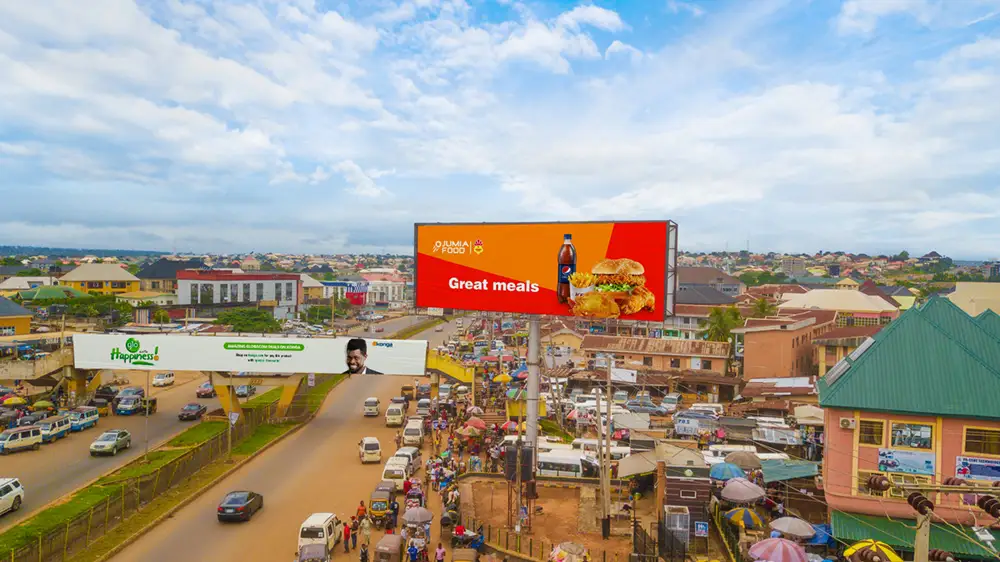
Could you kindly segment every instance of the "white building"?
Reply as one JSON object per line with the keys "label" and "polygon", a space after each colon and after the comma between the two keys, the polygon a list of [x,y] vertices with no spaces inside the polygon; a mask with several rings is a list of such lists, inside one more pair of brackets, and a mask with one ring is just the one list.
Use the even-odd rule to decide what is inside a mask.
{"label": "white building", "polygon": [[274,318],[281,319],[294,318],[302,298],[301,279],[298,273],[257,273],[210,270],[178,270],[178,304],[202,306],[221,305],[237,306],[243,304],[247,306],[259,306],[273,308]]}

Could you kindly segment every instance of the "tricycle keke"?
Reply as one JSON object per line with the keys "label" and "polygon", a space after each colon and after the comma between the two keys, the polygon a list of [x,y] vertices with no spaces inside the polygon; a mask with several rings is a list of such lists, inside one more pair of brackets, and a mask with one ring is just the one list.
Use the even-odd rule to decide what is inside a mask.
{"label": "tricycle keke", "polygon": [[330,562],[331,558],[330,553],[325,544],[306,544],[301,547],[295,562]]}
{"label": "tricycle keke", "polygon": [[401,535],[391,534],[387,534],[380,539],[375,548],[374,557],[374,562],[402,562],[404,549],[403,538]]}
{"label": "tricycle keke", "polygon": [[[369,508],[369,513],[377,528],[381,529],[388,523],[390,507],[395,495],[393,482],[383,481],[376,488],[372,493],[370,497]],[[388,487],[383,485],[388,484]]]}

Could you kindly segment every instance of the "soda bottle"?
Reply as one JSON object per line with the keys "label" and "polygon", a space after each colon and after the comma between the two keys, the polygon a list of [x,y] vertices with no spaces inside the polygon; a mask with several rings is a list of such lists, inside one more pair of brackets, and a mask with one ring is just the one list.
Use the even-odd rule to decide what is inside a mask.
{"label": "soda bottle", "polygon": [[572,234],[565,234],[563,243],[558,254],[558,272],[557,295],[558,302],[562,304],[567,304],[570,297],[570,285],[569,278],[576,270],[577,256],[575,247],[572,242]]}

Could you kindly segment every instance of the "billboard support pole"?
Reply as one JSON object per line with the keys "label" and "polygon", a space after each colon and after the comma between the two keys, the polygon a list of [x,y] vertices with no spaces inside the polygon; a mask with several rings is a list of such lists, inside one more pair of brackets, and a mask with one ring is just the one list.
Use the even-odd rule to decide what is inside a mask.
{"label": "billboard support pole", "polygon": [[526,431],[526,437],[529,444],[535,451],[534,457],[537,458],[539,399],[539,391],[540,381],[539,370],[540,348],[540,322],[538,316],[532,316],[529,322],[529,334],[527,363],[528,369],[526,406],[527,410]]}

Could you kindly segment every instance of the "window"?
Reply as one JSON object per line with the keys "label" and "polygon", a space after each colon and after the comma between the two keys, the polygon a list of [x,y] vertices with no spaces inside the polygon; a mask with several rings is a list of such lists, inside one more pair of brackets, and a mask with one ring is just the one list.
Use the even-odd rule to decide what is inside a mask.
{"label": "window", "polygon": [[228,298],[229,294],[228,289],[228,284],[222,283],[224,284],[220,284],[220,302],[223,303],[228,302]]}
{"label": "window", "polygon": [[251,302],[251,292],[249,283],[243,283],[243,302]]}
{"label": "window", "polygon": [[931,449],[933,445],[932,432],[932,426],[928,424],[902,423],[893,423],[891,429],[891,445],[894,447],[907,447],[919,449]]}
{"label": "window", "polygon": [[281,300],[282,294],[282,289],[280,281],[279,283],[274,283],[274,299],[276,302]]}
{"label": "window", "polygon": [[670,368],[672,368],[676,369],[680,368],[680,359],[676,358],[672,358],[671,360],[670,358]]}
{"label": "window", "polygon": [[160,287],[160,282],[158,281],[151,281],[150,285],[152,289],[159,289]]}
{"label": "window", "polygon": [[126,282],[115,281],[111,282],[111,288],[116,289],[124,289],[128,287],[128,283]]}
{"label": "window", "polygon": [[200,291],[200,300],[201,304],[211,304],[215,303],[214,296],[214,289],[213,285],[205,283],[207,284],[201,284]]}
{"label": "window", "polygon": [[263,298],[264,288],[264,283],[260,282],[261,283],[256,283],[256,302],[260,302]]}
{"label": "window", "polygon": [[859,444],[882,446],[883,442],[884,423],[880,421],[861,420],[859,426]]}
{"label": "window", "polygon": [[702,369],[706,370],[710,370],[712,367],[712,361],[710,360],[703,359],[701,363],[702,363]]}
{"label": "window", "polygon": [[294,297],[293,296],[294,291],[293,290],[293,283],[289,282],[285,284],[285,299],[288,301],[292,301]]}
{"label": "window", "polygon": [[15,328],[13,327],[0,327],[0,336],[11,336],[15,335]]}
{"label": "window", "polygon": [[698,495],[696,490],[680,490],[679,492],[680,498],[685,499],[697,499]]}
{"label": "window", "polygon": [[89,289],[98,289],[103,288],[103,282],[98,282],[100,281],[95,282],[91,281],[93,282],[87,282],[85,286]]}
{"label": "window", "polygon": [[4,497],[5,496],[13,491],[13,487],[9,484],[0,489],[0,497]]}
{"label": "window", "polygon": [[239,301],[238,295],[238,291],[239,287],[237,283],[230,284],[230,301],[234,303]]}
{"label": "window", "polygon": [[643,357],[643,365],[649,367],[653,366],[653,358],[651,357]]}
{"label": "window", "polygon": [[1000,455],[1000,430],[966,428],[964,452],[969,453],[975,453],[993,455]]}
{"label": "window", "polygon": [[197,283],[192,283],[190,286],[190,304],[199,304],[199,289]]}

